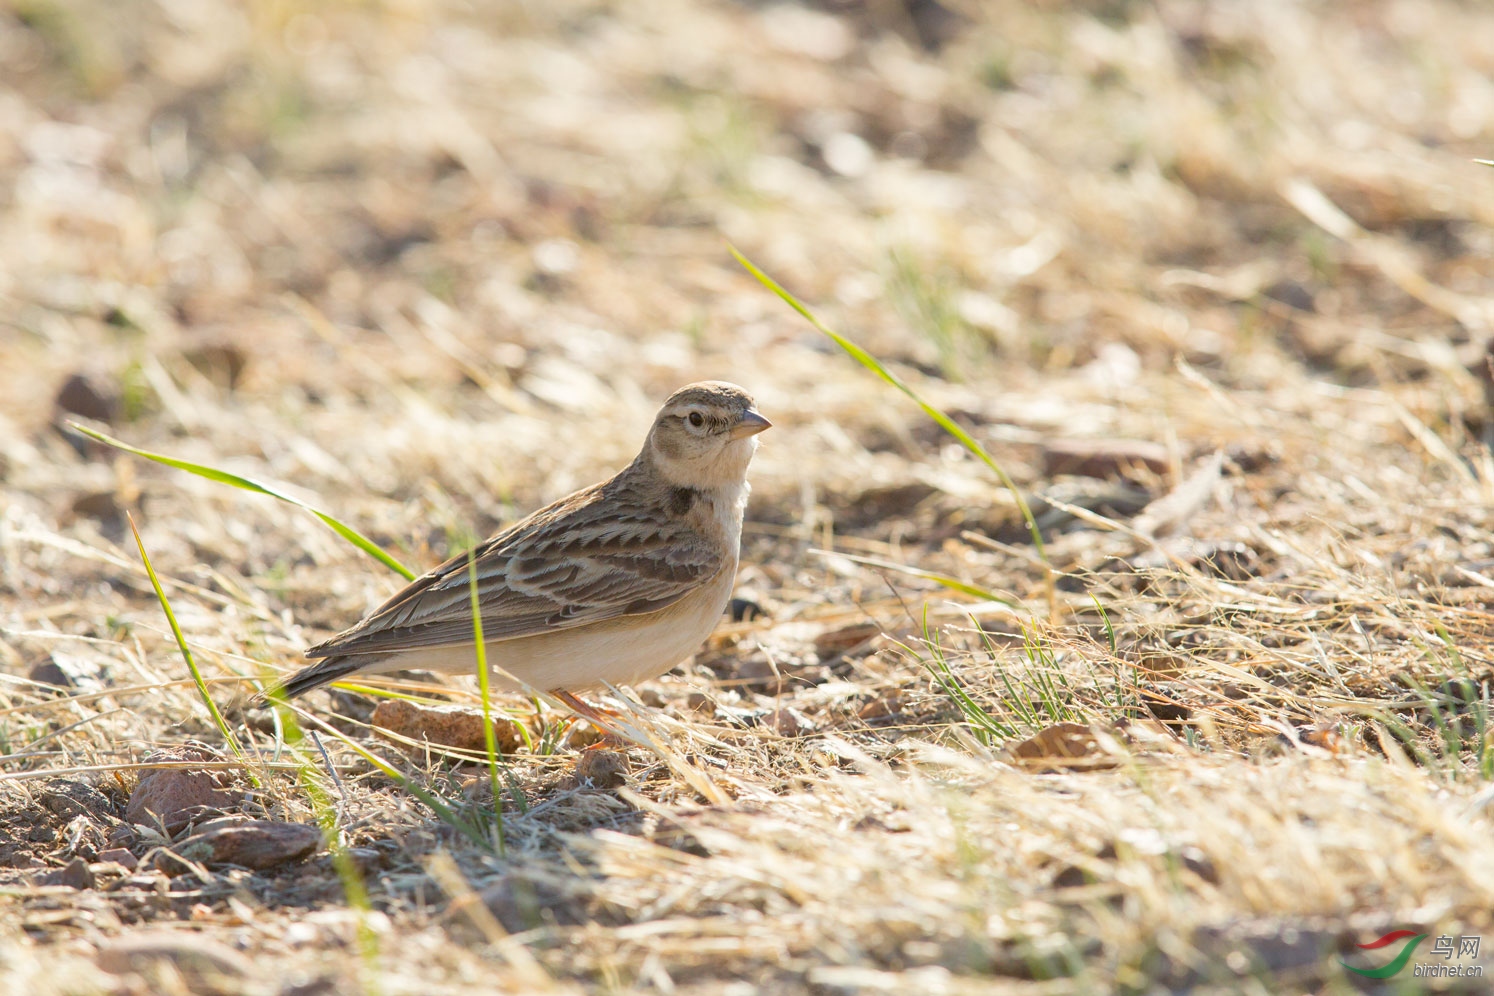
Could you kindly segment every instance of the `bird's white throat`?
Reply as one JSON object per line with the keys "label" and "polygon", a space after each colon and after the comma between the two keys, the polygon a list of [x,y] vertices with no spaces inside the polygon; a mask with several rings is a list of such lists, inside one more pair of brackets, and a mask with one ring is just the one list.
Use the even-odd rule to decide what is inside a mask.
{"label": "bird's white throat", "polygon": [[749,464],[759,443],[755,436],[728,441],[719,451],[709,457],[683,458],[670,455],[655,446],[649,456],[655,469],[672,485],[710,492],[734,492],[744,484]]}
{"label": "bird's white throat", "polygon": [[744,476],[734,483],[713,489],[712,496],[715,516],[729,545],[734,560],[739,554],[741,532],[745,511],[750,491],[750,485]]}

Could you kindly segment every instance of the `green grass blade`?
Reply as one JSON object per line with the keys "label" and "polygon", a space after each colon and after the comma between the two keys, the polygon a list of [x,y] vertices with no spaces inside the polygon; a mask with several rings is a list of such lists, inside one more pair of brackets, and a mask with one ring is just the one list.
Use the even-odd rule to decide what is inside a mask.
{"label": "green grass blade", "polygon": [[1103,605],[1096,595],[1091,594],[1091,598],[1100,615],[1107,638],[1110,654],[1115,657],[1118,653],[1118,639],[1113,625]]}
{"label": "green grass blade", "polygon": [[455,811],[436,796],[333,726],[310,713],[299,709],[287,702],[282,694],[271,694],[270,701],[272,708],[287,710],[287,714],[298,714],[327,735],[357,754],[383,774],[397,782],[404,790],[418,799],[430,808],[438,818],[479,847],[486,848],[489,843],[481,832],[459,816]]}
{"label": "green grass blade", "polygon": [[402,692],[395,689],[359,684],[352,681],[331,682],[330,687],[378,699],[396,699],[413,702],[418,704],[437,705],[447,704],[446,700],[433,698],[429,696]]}
{"label": "green grass blade", "polygon": [[[1039,729],[1041,725],[1029,706],[1025,682],[1019,690],[1013,682],[1007,668],[1003,666],[1000,659],[1001,655],[990,635],[975,616],[970,615],[970,622],[979,635],[984,649],[992,668],[1000,678],[1007,692],[1007,713],[1015,712],[1033,730]],[[1017,726],[1011,726],[1011,736],[1016,736],[1018,732]]]}
{"label": "green grass blade", "polygon": [[498,857],[505,857],[506,853],[496,740],[492,719],[490,685],[478,592],[478,581],[474,549],[468,548],[468,569],[470,608],[473,622],[477,674],[482,703],[484,731],[484,744],[489,768],[494,814],[494,845]]}
{"label": "green grass blade", "polygon": [[[245,755],[240,744],[216,706],[193,656],[157,575],[152,566],[133,516],[126,513],[144,566],[180,651],[199,693],[212,719],[236,757],[243,759]],[[248,776],[257,788],[260,782],[250,771]]]}
{"label": "green grass blade", "polygon": [[335,728],[313,717],[313,722],[328,735],[353,751],[386,776],[396,781],[402,788],[425,804],[444,822],[479,847],[485,848],[489,846],[489,842],[480,831],[463,819],[450,807],[433,794],[417,784],[410,778]]}
{"label": "green grass blade", "polygon": [[73,421],[67,421],[68,427],[92,439],[122,451],[220,483],[244,490],[269,496],[301,508],[309,512],[350,543],[409,580],[413,580],[416,575],[366,536],[327,513],[305,502],[266,484],[221,470],[138,448]]}
{"label": "green grass blade", "polygon": [[1012,734],[1009,728],[998,720],[970,696],[951,669],[936,636],[929,626],[927,606],[925,605],[922,623],[922,633],[923,641],[934,660],[935,664],[924,663],[945,692],[955,703],[974,733],[989,745],[993,738],[1004,739]]}
{"label": "green grass blade", "polygon": [[[284,737],[297,768],[298,781],[312,808],[317,822],[322,828],[334,869],[342,885],[347,903],[357,914],[357,946],[362,958],[366,989],[372,993],[379,976],[380,937],[370,926],[370,916],[373,911],[364,879],[345,842],[338,809],[334,806],[330,792],[322,785],[315,766],[308,760],[304,747],[305,737],[292,712],[283,701],[273,702],[271,712]],[[345,801],[346,797],[337,778],[330,756],[319,740],[313,740],[326,768],[328,779],[335,785]]]}
{"label": "green grass blade", "polygon": [[[1017,486],[983,446],[946,414],[925,400],[909,385],[860,346],[826,326],[802,303],[749,260],[733,246],[728,245],[729,250],[738,262],[759,281],[867,369],[914,401],[932,419],[991,469],[1015,499],[1040,559],[1047,565],[1048,561],[1041,535],[1029,506]],[[1048,576],[1051,591],[1052,572],[1049,566]]]}

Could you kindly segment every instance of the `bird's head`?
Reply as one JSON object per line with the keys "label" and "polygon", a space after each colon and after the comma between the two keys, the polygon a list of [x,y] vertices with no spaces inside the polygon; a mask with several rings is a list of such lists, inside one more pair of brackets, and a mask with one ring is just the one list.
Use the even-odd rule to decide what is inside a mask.
{"label": "bird's head", "polygon": [[673,485],[697,488],[710,488],[741,483],[757,444],[756,435],[772,425],[756,410],[752,397],[741,387],[722,381],[705,381],[685,386],[674,393],[658,411],[643,452]]}

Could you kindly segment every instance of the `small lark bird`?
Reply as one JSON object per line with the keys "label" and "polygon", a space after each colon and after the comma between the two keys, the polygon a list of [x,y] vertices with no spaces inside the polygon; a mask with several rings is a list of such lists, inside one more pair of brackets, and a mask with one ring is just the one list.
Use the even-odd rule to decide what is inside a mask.
{"label": "small lark bird", "polygon": [[[628,684],[660,675],[693,652],[709,634],[730,598],[738,560],[742,522],[749,487],[745,477],[760,432],[770,427],[745,390],[726,382],[689,384],[672,395],[660,410],[637,458],[614,477],[555,502],[486,540],[474,551],[479,604],[487,658],[500,685],[516,687],[505,675],[555,695],[593,721],[596,713],[570,693],[605,683]],[[460,554],[418,578],[353,627],[305,652],[318,660],[266,695],[292,697],[348,676],[412,668],[474,673],[476,661],[467,554]]]}

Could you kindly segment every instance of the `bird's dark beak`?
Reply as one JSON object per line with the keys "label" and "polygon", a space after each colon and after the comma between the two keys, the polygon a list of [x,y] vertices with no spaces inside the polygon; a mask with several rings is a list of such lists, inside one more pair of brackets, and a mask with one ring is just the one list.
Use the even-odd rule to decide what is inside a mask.
{"label": "bird's dark beak", "polygon": [[771,427],[772,423],[754,410],[748,410],[743,415],[740,422],[729,431],[729,438],[733,440],[744,438],[761,432]]}

